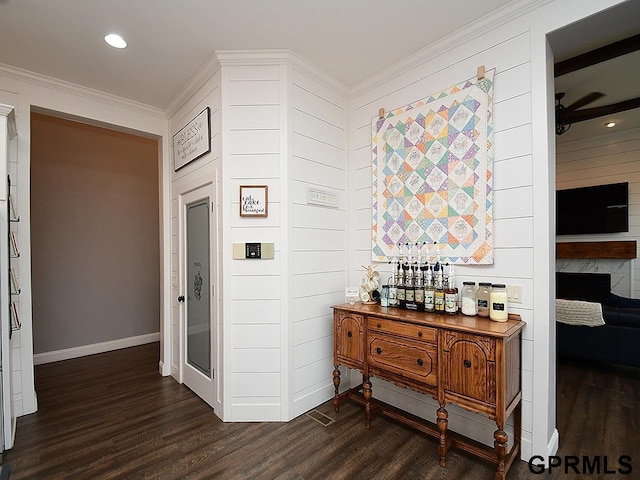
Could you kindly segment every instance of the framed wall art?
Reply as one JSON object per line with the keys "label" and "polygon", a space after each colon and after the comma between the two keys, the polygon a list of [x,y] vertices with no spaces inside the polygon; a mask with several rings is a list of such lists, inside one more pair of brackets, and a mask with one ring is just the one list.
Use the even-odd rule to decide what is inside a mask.
{"label": "framed wall art", "polygon": [[177,171],[193,161],[203,156],[211,151],[211,136],[210,113],[210,108],[208,106],[173,136],[173,145],[174,171]]}
{"label": "framed wall art", "polygon": [[249,186],[240,186],[240,217],[268,217],[268,186],[264,185],[256,186],[254,185]]}

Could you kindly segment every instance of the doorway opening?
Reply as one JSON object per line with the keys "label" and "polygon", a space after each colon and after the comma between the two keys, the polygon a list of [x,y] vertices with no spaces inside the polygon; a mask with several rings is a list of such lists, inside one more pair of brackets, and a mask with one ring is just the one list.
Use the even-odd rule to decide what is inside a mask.
{"label": "doorway opening", "polygon": [[30,210],[34,365],[158,341],[160,334],[160,244],[159,211],[160,207],[158,145],[157,139],[148,138],[38,112],[31,112],[31,206]]}
{"label": "doorway opening", "polygon": [[[640,2],[625,2],[550,33],[547,38],[553,53],[556,67],[554,85],[557,114],[556,125],[556,190],[624,182],[629,181],[629,206],[631,211],[640,191],[633,191],[640,177],[637,173],[637,149],[629,146],[640,143],[640,108],[621,110],[614,107],[628,100],[640,97],[640,88],[637,83],[637,69],[640,59],[639,41],[640,27],[636,19],[640,16]],[[580,353],[579,369],[574,369],[569,350],[576,352],[589,347],[572,332],[569,339],[564,335],[553,335],[557,340],[556,352],[565,352],[565,356],[558,356],[557,410],[559,414],[580,408],[573,398],[570,406],[562,396],[565,386],[561,379],[570,377],[565,372],[571,372],[571,382],[575,385],[577,373],[583,372],[586,376],[595,377],[608,370],[612,386],[622,370],[608,363],[589,363]],[[640,293],[632,282],[638,271],[633,262],[607,259],[560,258],[566,254],[556,257],[556,272],[610,272],[608,265],[614,261],[617,278],[612,283],[627,290],[626,296],[638,298]],[[606,240],[628,240],[638,235],[631,230],[625,233],[556,235],[556,242],[592,242]],[[611,408],[616,408],[615,400],[622,396],[617,389],[604,389],[600,398]],[[565,436],[563,449],[579,446],[584,450],[583,438]],[[635,37],[636,48],[614,52],[615,46]],[[568,431],[575,435],[577,430],[567,430],[567,416],[559,415],[560,438]],[[593,434],[603,447],[608,443],[598,434]],[[607,128],[606,123],[616,122],[616,128]],[[571,349],[566,348],[568,339],[573,344]],[[608,430],[615,431],[607,421]],[[594,424],[591,428],[601,428]],[[600,350],[612,347],[608,345]]]}

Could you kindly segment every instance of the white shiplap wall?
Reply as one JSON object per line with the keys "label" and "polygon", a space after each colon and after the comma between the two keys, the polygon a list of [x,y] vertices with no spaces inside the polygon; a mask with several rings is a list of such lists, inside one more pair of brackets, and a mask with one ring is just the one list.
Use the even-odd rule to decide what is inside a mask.
{"label": "white shiplap wall", "polygon": [[[292,156],[293,216],[293,267],[292,271],[294,372],[294,417],[305,412],[332,397],[333,344],[332,313],[330,306],[343,301],[346,273],[346,100],[343,96],[299,71],[294,71],[292,81]],[[307,191],[310,187],[336,196],[338,200],[337,208],[307,204]]]}
{"label": "white shiplap wall", "polygon": [[[557,147],[557,162],[556,181],[558,190],[622,182],[629,182],[629,232],[611,234],[563,235],[558,237],[558,241],[596,241],[619,240],[636,240],[640,249],[640,129],[630,129],[619,132],[606,134],[580,141],[562,142],[560,136]],[[640,266],[636,259],[630,260],[632,273],[631,296],[637,299],[640,295]],[[620,295],[628,295],[622,291]],[[578,124],[572,128],[579,128]]]}
{"label": "white shiplap wall", "polygon": [[[219,236],[218,274],[219,341],[217,414],[226,421],[274,421],[287,420],[317,405],[332,396],[332,343],[330,306],[343,298],[346,258],[345,158],[346,154],[346,102],[343,87],[337,88],[324,74],[289,52],[267,51],[263,52],[218,52],[219,70],[215,78],[196,90],[171,118],[172,133],[205,107],[212,106],[212,153],[197,160],[173,176],[172,268],[175,275],[179,274],[178,253],[177,194],[209,181],[217,181]],[[240,185],[268,185],[268,217],[239,217],[239,189]],[[232,259],[232,244],[248,242],[274,243],[275,259],[237,260]],[[306,195],[309,185],[336,194],[339,199],[338,209],[307,205]],[[179,307],[173,300],[173,371],[179,372]]]}
{"label": "white shiplap wall", "polygon": [[[286,171],[282,169],[283,157],[282,139],[286,132],[282,132],[281,123],[286,113],[286,99],[282,91],[287,73],[278,65],[227,65],[223,65],[223,109],[228,108],[228,146],[223,147],[226,151],[223,176],[229,189],[230,205],[225,205],[225,247],[232,243],[259,242],[274,243],[275,253],[273,260],[233,260],[225,257],[225,304],[225,326],[231,330],[225,341],[225,358],[230,364],[225,367],[225,386],[231,390],[225,393],[225,419],[236,421],[281,420],[281,415],[284,375],[282,333],[287,327],[285,315],[283,322],[283,285],[286,286],[286,271],[282,266],[283,215],[286,219],[286,205],[281,204],[281,196],[286,185]],[[251,218],[239,216],[239,189],[240,185],[268,185],[268,217]]]}
{"label": "white shiplap wall", "polygon": [[[351,147],[352,201],[351,212],[355,219],[355,256],[350,260],[351,284],[356,284],[362,274],[361,265],[371,263],[370,227],[371,215],[371,159],[370,146],[371,118],[376,115],[380,107],[390,110],[418,100],[474,75],[478,65],[483,64],[489,69],[496,67],[495,90],[494,236],[495,262],[490,266],[457,266],[457,282],[466,280],[499,282],[523,286],[524,304],[510,307],[511,312],[520,314],[528,324],[523,333],[523,442],[531,443],[532,421],[532,375],[533,352],[532,337],[533,219],[530,56],[529,33],[525,27],[501,42],[488,37],[466,46],[465,56],[461,58],[455,52],[418,65],[406,73],[363,92],[352,101]],[[389,383],[375,380],[373,395],[433,421],[438,404],[429,397],[400,389]],[[450,428],[487,444],[492,444],[495,423],[451,405],[449,421]],[[388,272],[388,265],[380,265],[379,270]]]}
{"label": "white shiplap wall", "polygon": [[[348,241],[355,243],[355,248],[348,251],[350,282],[355,285],[362,274],[360,265],[371,262],[369,238],[371,197],[370,160],[370,121],[380,107],[389,110],[412,102],[473,76],[478,65],[496,69],[495,89],[494,238],[494,266],[458,267],[458,279],[498,281],[523,287],[523,304],[509,306],[510,312],[519,313],[527,324],[523,331],[522,370],[522,459],[527,460],[534,454],[553,455],[558,449],[558,435],[555,426],[555,334],[551,326],[554,318],[551,302],[553,297],[553,231],[551,225],[554,186],[555,140],[553,136],[553,55],[545,35],[615,4],[617,0],[603,1],[599,5],[571,0],[541,1],[527,9],[523,2],[514,2],[494,16],[485,17],[416,54],[390,69],[356,86],[350,103],[348,192],[355,191],[348,199],[350,224],[354,226]],[[376,382],[373,394],[416,414],[432,419],[437,405],[432,400],[383,382]],[[451,407],[449,427],[491,445],[494,425],[483,417]],[[525,6],[525,15],[517,10]]]}

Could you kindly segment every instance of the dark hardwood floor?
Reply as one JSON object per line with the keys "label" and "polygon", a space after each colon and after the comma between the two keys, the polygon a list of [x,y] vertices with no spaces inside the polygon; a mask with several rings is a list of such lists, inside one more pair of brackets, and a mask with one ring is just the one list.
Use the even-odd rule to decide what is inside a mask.
{"label": "dark hardwood floor", "polygon": [[[19,418],[14,448],[5,453],[4,461],[11,465],[10,479],[197,479],[411,479],[493,479],[493,464],[452,449],[445,468],[439,467],[436,440],[380,416],[374,417],[370,431],[364,428],[362,407],[352,402],[344,402],[335,422],[326,428],[304,414],[288,423],[222,423],[210,408],[187,388],[158,374],[158,343],[93,356],[37,366],[36,375],[39,409],[37,413]],[[558,367],[558,424],[561,440],[560,455],[607,455],[616,460],[623,454],[632,456],[633,473],[629,476],[565,475],[563,470],[554,474],[552,478],[640,478],[639,432],[640,376],[635,369],[584,366],[578,363],[561,362]],[[508,476],[508,480],[547,478],[530,472],[526,462],[516,461]],[[336,418],[330,401],[317,408],[330,417]]]}

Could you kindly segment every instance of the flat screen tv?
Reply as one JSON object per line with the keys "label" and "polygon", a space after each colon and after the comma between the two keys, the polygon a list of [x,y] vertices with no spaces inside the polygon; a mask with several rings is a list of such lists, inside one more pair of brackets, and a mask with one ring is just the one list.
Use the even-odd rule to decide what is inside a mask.
{"label": "flat screen tv", "polygon": [[628,182],[561,190],[556,191],[556,235],[628,232],[629,228],[628,201]]}

